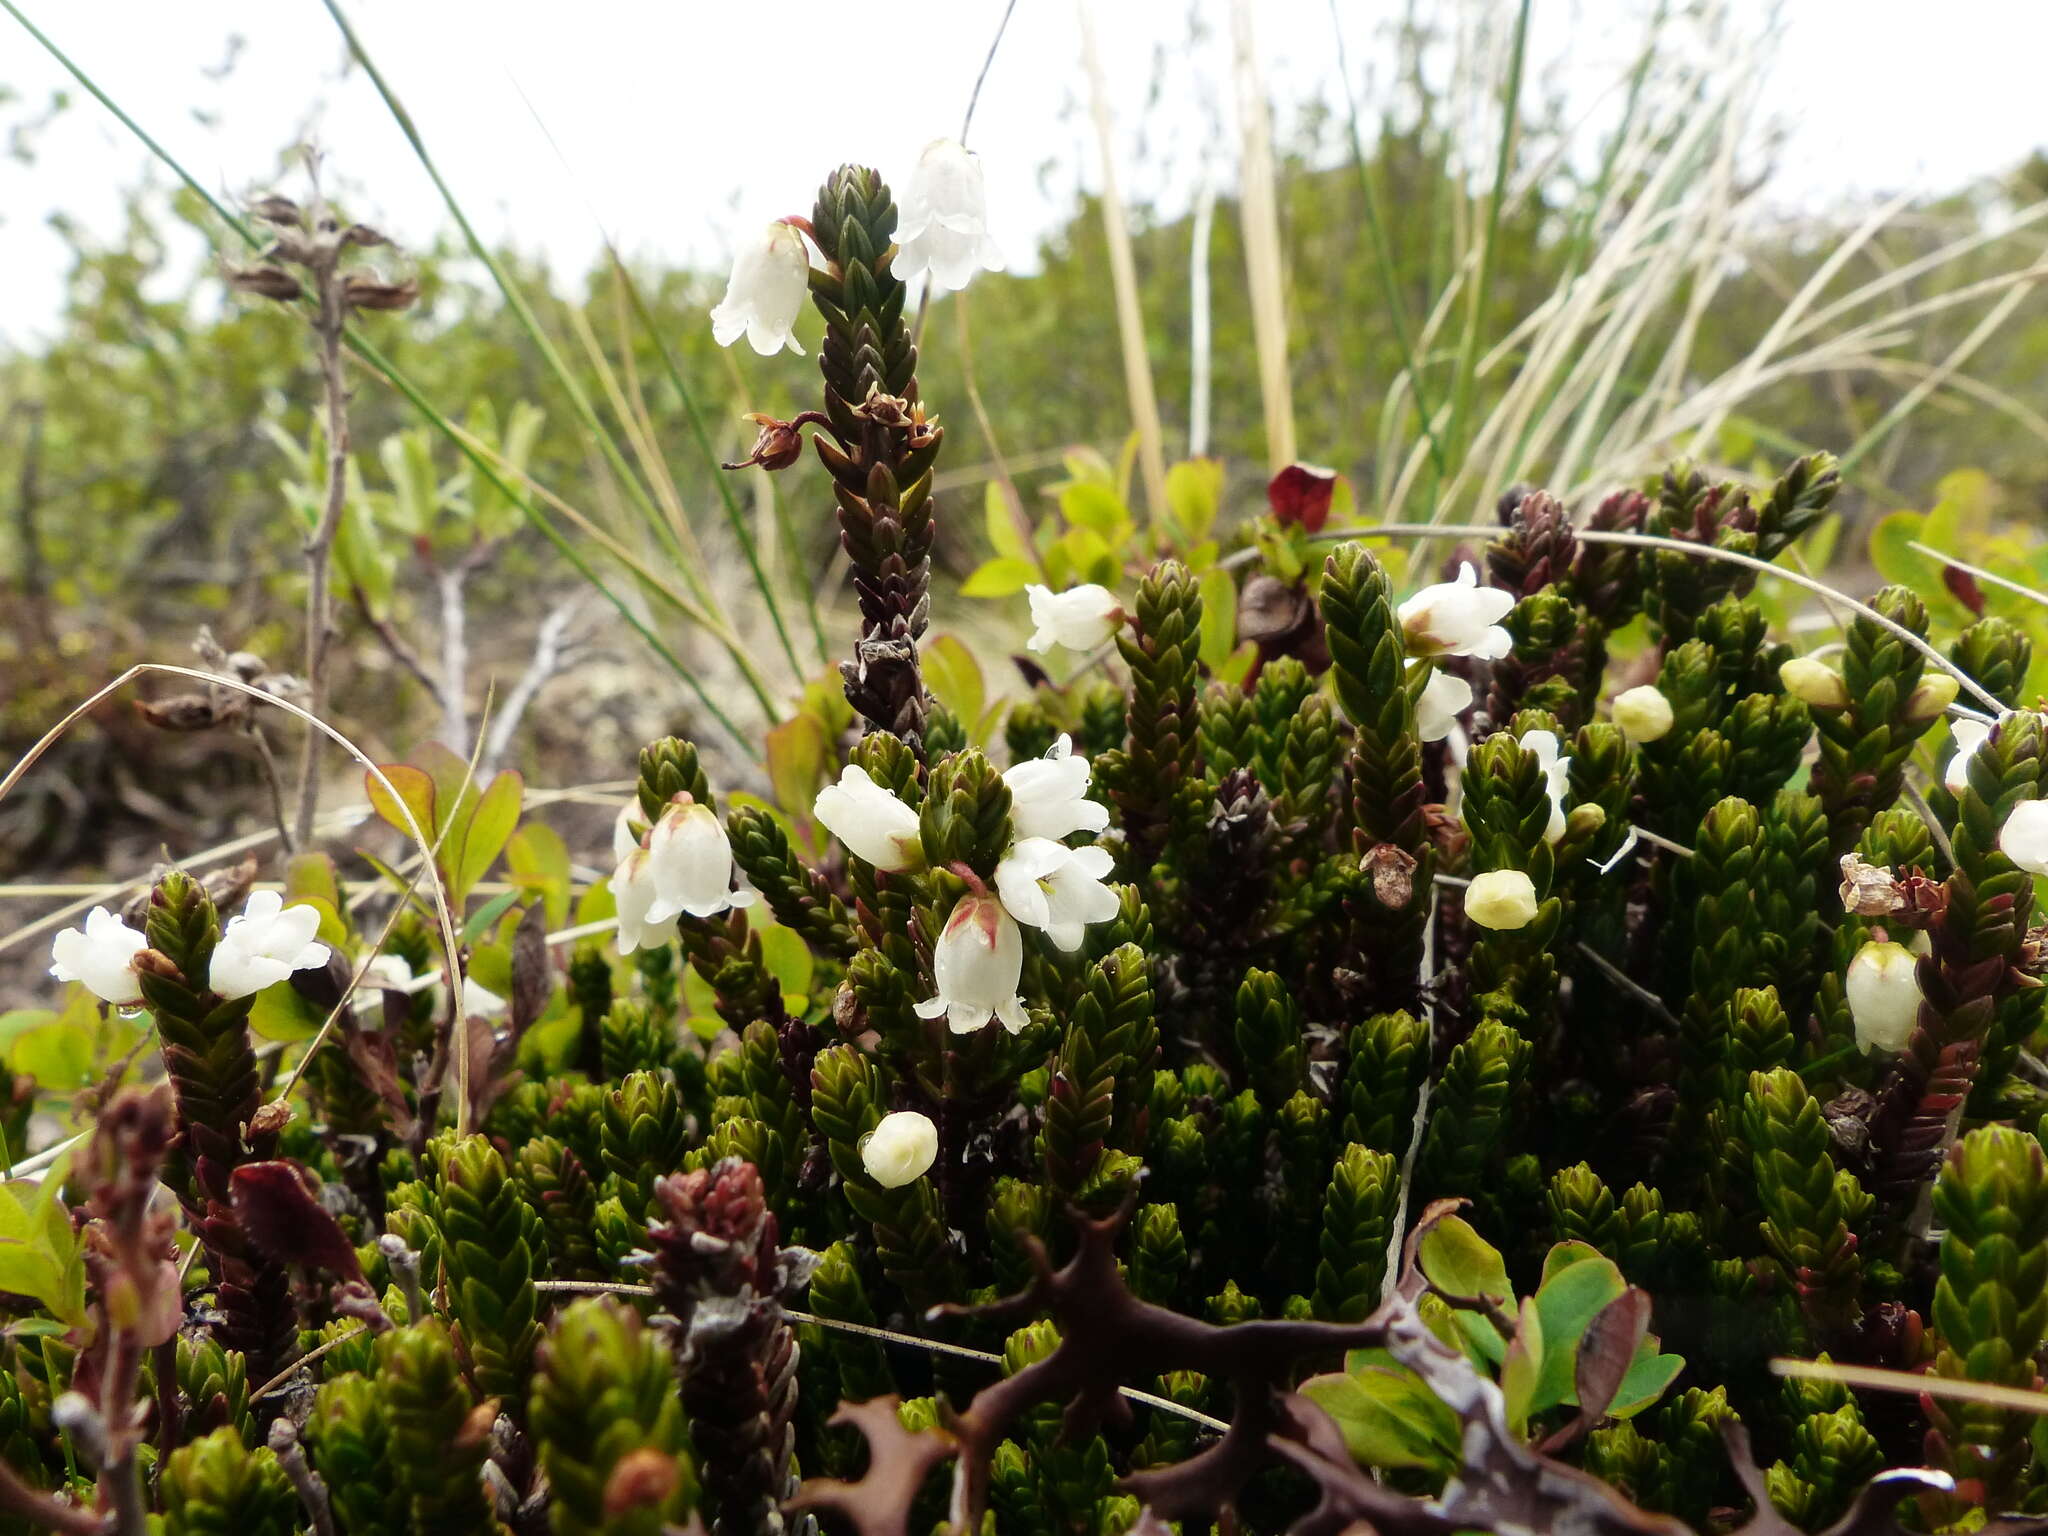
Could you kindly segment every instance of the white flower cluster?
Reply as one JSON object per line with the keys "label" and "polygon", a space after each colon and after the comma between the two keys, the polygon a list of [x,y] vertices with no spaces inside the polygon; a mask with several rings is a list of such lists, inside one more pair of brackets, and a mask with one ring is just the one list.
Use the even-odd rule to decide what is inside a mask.
{"label": "white flower cluster", "polygon": [[[978,158],[952,139],[939,139],[925,148],[902,200],[893,274],[906,282],[927,274],[932,285],[942,291],[963,289],[978,269],[1002,270],[1004,259],[988,233],[983,175]],[[711,312],[714,340],[727,347],[744,335],[757,353],[770,356],[785,347],[803,354],[793,330],[808,292],[810,259],[800,221],[780,220],[770,224],[736,252],[724,300]]]}
{"label": "white flower cluster", "polygon": [[[993,1016],[1015,1033],[1028,1022],[1019,990],[1023,953],[1021,924],[1039,928],[1063,951],[1079,949],[1087,925],[1116,916],[1119,898],[1103,882],[1114,864],[1109,851],[1094,845],[1071,849],[1063,840],[1075,832],[1099,833],[1108,827],[1108,808],[1087,798],[1090,766],[1063,735],[1045,757],[1013,765],[1003,776],[1011,792],[1013,841],[995,871],[994,891],[971,890],[957,901],[933,950],[935,995],[916,1006],[922,1018],[946,1017],[951,1031],[968,1034],[985,1026]],[[813,807],[816,819],[855,855],[882,871],[897,872],[923,867],[918,814],[856,765],[847,765],[838,782],[820,792]]]}
{"label": "white flower cluster", "polygon": [[[286,908],[278,891],[262,890],[250,894],[242,913],[230,919],[212,955],[205,985],[225,1001],[247,997],[299,971],[327,965],[330,949],[316,939],[320,923],[319,909],[304,903]],[[103,907],[93,908],[83,929],[64,929],[53,938],[51,975],[61,981],[82,983],[96,996],[119,1007],[137,1004],[142,996],[134,960],[148,945],[146,936]]]}

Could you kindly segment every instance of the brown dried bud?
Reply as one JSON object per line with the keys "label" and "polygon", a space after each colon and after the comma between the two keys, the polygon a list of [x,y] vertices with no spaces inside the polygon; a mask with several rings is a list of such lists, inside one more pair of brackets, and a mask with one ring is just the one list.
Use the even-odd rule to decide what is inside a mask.
{"label": "brown dried bud", "polygon": [[1852,852],[1841,857],[1840,898],[1846,914],[1868,917],[1886,916],[1898,910],[1905,904],[1897,883],[1888,867],[1869,864]]}
{"label": "brown dried bud", "polygon": [[628,1453],[619,1459],[605,1485],[603,1497],[604,1513],[608,1519],[621,1518],[636,1510],[659,1506],[672,1496],[678,1485],[679,1473],[675,1457],[650,1447],[644,1447]]}
{"label": "brown dried bud", "polygon": [[1839,1166],[1855,1171],[1868,1169],[1871,1133],[1870,1122],[1876,1111],[1877,1102],[1869,1093],[1851,1087],[1822,1106],[1822,1115],[1828,1126],[1833,1157]]}
{"label": "brown dried bud", "polygon": [[280,1099],[267,1102],[258,1108],[248,1123],[248,1131],[251,1136],[275,1135],[281,1132],[292,1118],[293,1112],[287,1101]]}
{"label": "brown dried bud", "polygon": [[144,949],[137,952],[130,962],[131,967],[139,973],[147,973],[168,980],[181,982],[185,980],[183,974],[169,957],[153,949]]}
{"label": "brown dried bud", "polygon": [[389,237],[372,227],[358,223],[349,226],[340,234],[340,243],[345,246],[351,245],[366,248],[390,245]]}
{"label": "brown dried bud", "polygon": [[453,1446],[457,1451],[468,1452],[490,1445],[499,1407],[499,1400],[493,1397],[478,1404],[468,1413],[454,1435]]}
{"label": "brown dried bud", "polygon": [[883,426],[908,429],[922,420],[922,413],[901,397],[885,394],[876,385],[859,408],[859,414]]}
{"label": "brown dried bud", "polygon": [[1363,872],[1370,878],[1374,895],[1379,903],[1390,910],[1403,910],[1411,903],[1414,893],[1414,877],[1418,862],[1413,856],[1391,844],[1383,842],[1375,845],[1366,855],[1361,866]]}
{"label": "brown dried bud", "polygon": [[223,723],[231,713],[223,704],[204,694],[181,694],[159,699],[139,699],[133,702],[135,709],[149,725],[159,729],[182,732],[197,732],[211,729]]}
{"label": "brown dried bud", "polygon": [[297,278],[277,267],[261,266],[252,268],[230,270],[228,277],[230,285],[238,291],[279,302],[294,302],[303,296],[303,289]]}
{"label": "brown dried bud", "polygon": [[2048,974],[2048,928],[2037,928],[2028,931],[2022,941],[2019,958],[2015,968],[2023,985],[2038,986],[2043,976]]}
{"label": "brown dried bud", "polygon": [[418,300],[420,290],[416,281],[409,279],[398,282],[387,282],[376,276],[351,273],[343,281],[343,299],[351,308],[368,311],[399,311],[409,308]]}
{"label": "brown dried bud", "polygon": [[249,207],[251,215],[262,222],[281,227],[303,227],[303,213],[299,205],[290,198],[272,193],[258,200]]}
{"label": "brown dried bud", "polygon": [[1922,929],[1931,928],[1945,914],[1948,903],[1948,890],[1945,882],[1933,880],[1914,871],[1898,881],[1895,888],[1901,900],[1889,915],[1902,926]]}
{"label": "brown dried bud", "polygon": [[765,413],[749,413],[744,419],[754,422],[759,428],[757,439],[748,457],[742,460],[721,465],[725,470],[737,470],[757,465],[767,471],[780,470],[796,462],[802,455],[803,440],[797,423],[779,419]]}

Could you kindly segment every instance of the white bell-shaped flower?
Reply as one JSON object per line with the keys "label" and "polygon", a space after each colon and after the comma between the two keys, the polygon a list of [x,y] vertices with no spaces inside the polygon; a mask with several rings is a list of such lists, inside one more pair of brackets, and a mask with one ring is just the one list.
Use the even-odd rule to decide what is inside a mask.
{"label": "white bell-shaped flower", "polygon": [[735,887],[735,867],[727,834],[710,807],[681,798],[666,809],[642,841],[620,864],[608,883],[617,907],[620,954],[628,954],[662,940],[666,926],[683,913],[705,918],[755,901],[753,891]]}
{"label": "white bell-shaped flower", "polygon": [[1999,834],[1998,848],[2019,868],[2035,875],[2048,875],[2048,800],[2035,799],[2019,802],[2009,814]]}
{"label": "white bell-shaped flower", "polygon": [[964,289],[978,269],[1003,270],[1003,257],[987,231],[985,186],[979,158],[953,139],[939,139],[925,147],[902,201],[902,216],[897,229],[898,252],[893,265],[894,274],[907,283],[928,272],[933,285],[942,290]]}
{"label": "white bell-shaped flower", "polygon": [[461,992],[464,1017],[489,1019],[501,1016],[506,1013],[508,1006],[506,999],[484,987],[471,976],[465,975]]}
{"label": "white bell-shaped flower", "polygon": [[1967,789],[1969,764],[1976,753],[1988,739],[1993,725],[1984,722],[1959,718],[1952,722],[1951,731],[1954,751],[1944,769],[1944,783],[1951,793],[1960,795]]}
{"label": "white bell-shaped flower", "polygon": [[1474,692],[1470,682],[1461,677],[1433,668],[1432,673],[1417,701],[1416,718],[1418,737],[1425,742],[1438,741],[1448,736],[1457,725],[1459,716],[1473,704]]}
{"label": "white bell-shaped flower", "polygon": [[924,1175],[935,1162],[938,1150],[938,1128],[928,1116],[915,1111],[898,1111],[885,1115],[860,1144],[859,1151],[865,1172],[881,1187],[893,1189],[908,1185]]}
{"label": "white bell-shaped flower", "polygon": [[624,862],[639,845],[639,836],[633,824],[640,818],[640,809],[637,800],[630,800],[620,810],[615,820],[612,835],[613,862]]}
{"label": "white bell-shaped flower", "polygon": [[1012,794],[1012,829],[1016,839],[1042,838],[1061,839],[1076,831],[1100,833],[1110,825],[1108,807],[1086,798],[1091,769],[1087,759],[1073,752],[1071,738],[1063,733],[1043,757],[1015,764],[1002,775]]}
{"label": "white bell-shaped flower", "polygon": [[1539,908],[1533,881],[1525,871],[1512,869],[1483,872],[1473,878],[1465,891],[1464,908],[1467,918],[1477,926],[1496,931],[1511,931],[1523,928],[1535,919]]}
{"label": "white bell-shaped flower", "polygon": [[842,768],[838,782],[821,789],[814,802],[814,817],[854,854],[878,869],[895,872],[921,867],[923,860],[918,813],[873,779],[863,768],[850,763]]}
{"label": "white bell-shaped flower", "polygon": [[622,957],[662,943],[666,939],[667,922],[650,920],[656,897],[647,850],[637,847],[618,866],[608,883],[614,897],[617,915],[617,948]]}
{"label": "white bell-shaped flower", "polygon": [[767,225],[757,236],[741,245],[735,256],[724,299],[711,313],[714,338],[720,346],[729,346],[744,334],[757,354],[771,355],[786,347],[801,356],[804,351],[792,332],[809,291],[809,259],[802,234],[790,224],[778,222]]}
{"label": "white bell-shaped flower", "polygon": [[1054,944],[1067,953],[1080,949],[1086,925],[1116,917],[1121,907],[1117,894],[1102,883],[1113,867],[1112,855],[1098,845],[1072,849],[1050,838],[1034,837],[1018,840],[1000,862],[994,879],[1004,907],[1018,922],[1045,930]]}
{"label": "white bell-shaped flower", "polygon": [[145,935],[103,907],[94,907],[87,915],[83,929],[71,928],[56,933],[52,945],[50,975],[63,982],[82,982],[95,996],[115,1005],[129,1005],[140,1001],[141,992],[132,961],[148,944]]}
{"label": "white bell-shaped flower", "polygon": [[1866,1054],[1876,1051],[1895,1053],[1905,1048],[1915,1026],[1922,997],[1917,977],[1917,959],[1904,945],[1887,941],[1874,941],[1863,944],[1846,970],[1845,991],[1858,1044]]}
{"label": "white bell-shaped flower", "polygon": [[1411,654],[1422,656],[1444,655],[1499,659],[1511,653],[1513,640],[1499,622],[1514,608],[1516,599],[1510,592],[1479,586],[1477,569],[1469,562],[1464,562],[1455,581],[1426,586],[1402,604],[1397,611]]}
{"label": "white bell-shaped flower", "polygon": [[1670,732],[1675,722],[1674,710],[1668,698],[1655,685],[1645,684],[1626,690],[1613,700],[1613,721],[1630,743],[1639,745],[1658,741]]}
{"label": "white bell-shaped flower", "polygon": [[1561,747],[1557,736],[1551,731],[1539,729],[1526,732],[1517,740],[1520,746],[1534,755],[1545,777],[1551,813],[1544,835],[1546,841],[1554,843],[1563,837],[1567,824],[1564,806],[1569,793],[1569,773],[1571,757],[1560,755]]}
{"label": "white bell-shaped flower", "polygon": [[929,1019],[945,1015],[951,1032],[965,1034],[979,1030],[994,1016],[1012,1033],[1020,1032],[1029,1021],[1019,991],[1023,953],[1022,931],[995,894],[972,892],[959,898],[934,949],[933,966],[937,995],[916,1005],[917,1015]]}
{"label": "white bell-shaped flower", "polygon": [[1114,637],[1126,617],[1114,594],[1098,584],[1082,584],[1056,594],[1044,585],[1032,584],[1026,588],[1034,630],[1026,645],[1033,653],[1046,654],[1056,645],[1083,652],[1094,650]]}
{"label": "white bell-shaped flower", "polygon": [[329,947],[316,941],[320,923],[319,909],[304,903],[285,908],[280,892],[261,890],[251,894],[242,913],[229,921],[210,961],[208,985],[219,997],[231,1000],[248,996],[301,970],[325,966],[329,957]]}
{"label": "white bell-shaped flower", "polygon": [[754,902],[752,891],[734,888],[735,866],[727,833],[710,806],[694,803],[670,805],[651,830],[646,841],[649,874],[656,894],[648,919],[661,923],[684,913],[703,918]]}

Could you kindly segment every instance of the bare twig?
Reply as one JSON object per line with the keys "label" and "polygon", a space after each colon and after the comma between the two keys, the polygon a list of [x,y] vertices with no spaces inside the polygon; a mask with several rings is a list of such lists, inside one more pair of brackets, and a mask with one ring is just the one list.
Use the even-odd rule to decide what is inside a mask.
{"label": "bare twig", "polygon": [[359,589],[354,594],[359,615],[389,655],[432,695],[439,699],[438,682],[417,652],[399,633],[389,618],[373,614]]}
{"label": "bare twig", "polygon": [[[307,270],[317,281],[317,309],[312,318],[320,367],[327,466],[326,493],[320,519],[303,545],[308,581],[305,683],[308,713],[320,717],[326,704],[326,663],[334,627],[330,573],[332,549],[346,504],[350,441],[342,351],[349,316],[340,267],[341,245],[321,241],[308,248],[310,254],[323,258]],[[319,734],[308,730],[300,766],[296,842],[303,848],[312,838],[318,799]],[[319,192],[317,152],[307,151],[308,171],[314,182],[314,224],[316,229],[332,218]]]}
{"label": "bare twig", "polygon": [[581,610],[585,593],[580,591],[552,607],[539,626],[530,662],[508,693],[488,733],[478,775],[487,779],[508,751],[512,739],[536,696],[547,681],[575,660],[579,647],[568,638],[568,632]]}

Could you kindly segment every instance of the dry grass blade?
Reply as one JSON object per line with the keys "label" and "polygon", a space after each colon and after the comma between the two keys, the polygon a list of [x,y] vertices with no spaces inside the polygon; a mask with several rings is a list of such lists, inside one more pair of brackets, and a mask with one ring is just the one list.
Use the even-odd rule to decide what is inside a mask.
{"label": "dry grass blade", "polygon": [[2048,1416],[2048,1393],[1936,1376],[1871,1367],[1780,1357],[1769,1362],[1772,1372],[1780,1377],[1841,1383],[1848,1386],[1899,1393],[1920,1394]]}
{"label": "dry grass blade", "polygon": [[1078,0],[1085,68],[1089,79],[1092,111],[1101,157],[1103,215],[1126,379],[1134,425],[1139,437],[1139,462],[1151,515],[1158,520],[1166,512],[1166,471],[1161,420],[1148,356],[1127,214],[1116,179],[1107,82],[1099,54],[1090,0]]}

